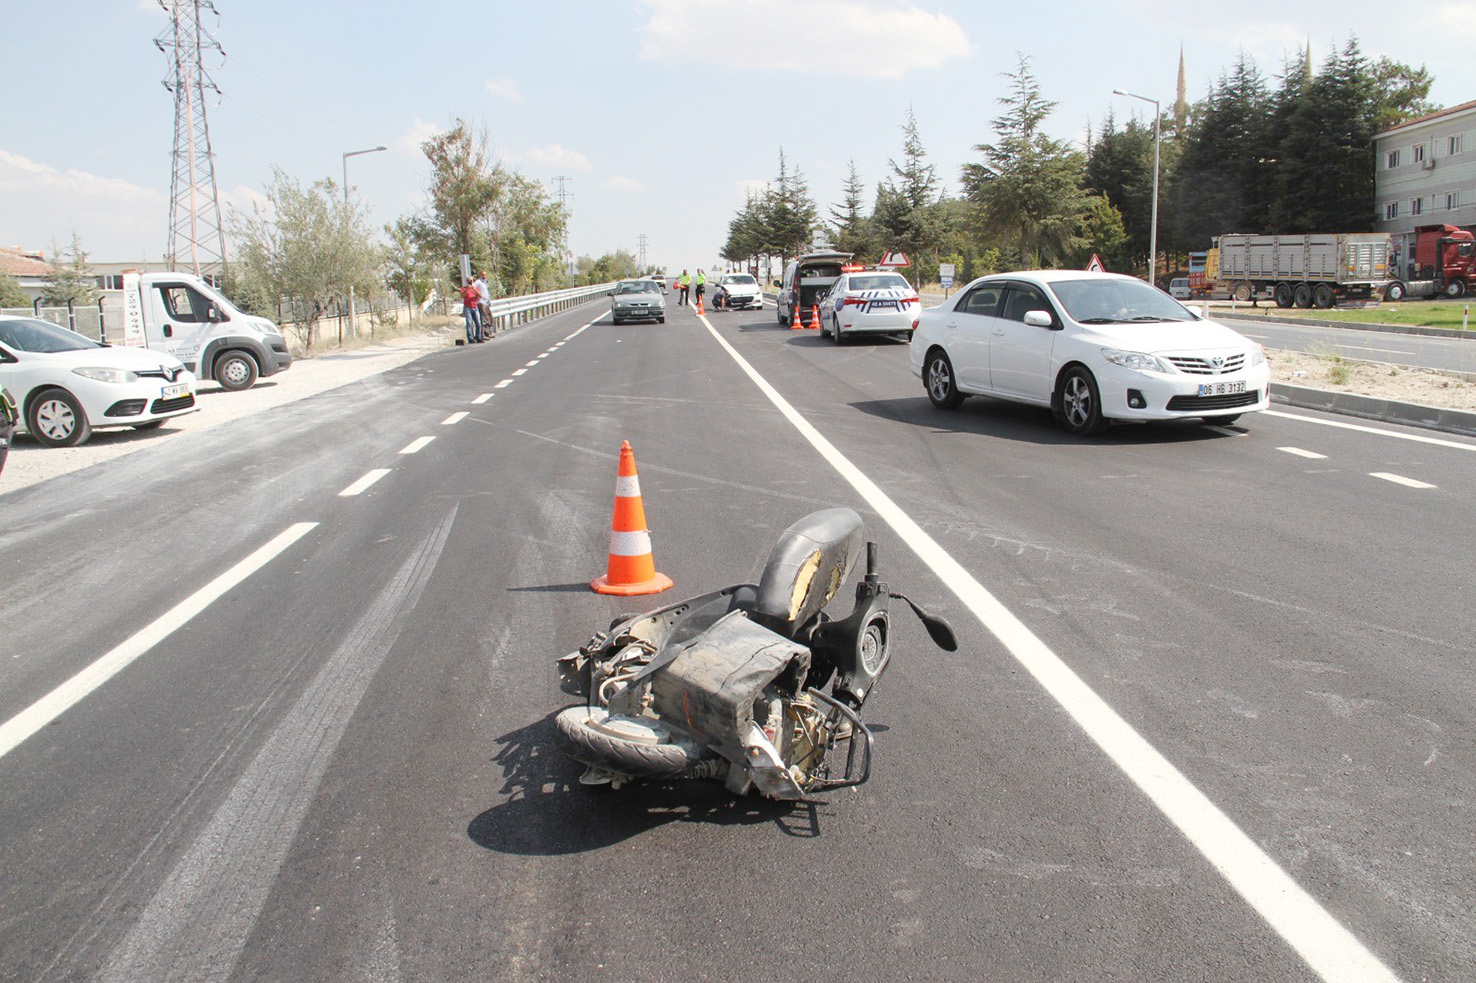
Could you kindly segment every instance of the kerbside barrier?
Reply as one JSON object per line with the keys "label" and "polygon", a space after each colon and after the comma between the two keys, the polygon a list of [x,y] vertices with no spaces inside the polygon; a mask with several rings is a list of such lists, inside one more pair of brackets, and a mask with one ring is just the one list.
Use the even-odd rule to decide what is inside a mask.
{"label": "kerbside barrier", "polygon": [[602,284],[572,288],[543,293],[494,299],[489,303],[491,322],[494,333],[582,304],[595,297],[606,294],[615,287],[616,281]]}

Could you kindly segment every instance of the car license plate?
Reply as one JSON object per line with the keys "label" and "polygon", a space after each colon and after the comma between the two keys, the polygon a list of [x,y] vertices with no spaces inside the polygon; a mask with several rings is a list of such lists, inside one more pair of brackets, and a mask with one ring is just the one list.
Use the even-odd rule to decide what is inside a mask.
{"label": "car license plate", "polygon": [[178,384],[163,387],[161,394],[161,398],[166,400],[181,397],[188,393],[188,385],[184,384]]}
{"label": "car license plate", "polygon": [[878,300],[871,302],[870,307],[874,310],[898,310],[898,302],[894,300]]}
{"label": "car license plate", "polygon": [[1198,385],[1198,396],[1210,396],[1242,393],[1246,392],[1246,384],[1243,380],[1236,382],[1221,382]]}

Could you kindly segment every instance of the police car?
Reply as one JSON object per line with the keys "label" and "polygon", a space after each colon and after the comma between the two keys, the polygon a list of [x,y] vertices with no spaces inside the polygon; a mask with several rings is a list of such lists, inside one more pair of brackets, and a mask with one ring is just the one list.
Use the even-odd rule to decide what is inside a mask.
{"label": "police car", "polygon": [[921,308],[919,295],[901,274],[881,270],[844,271],[833,285],[820,306],[822,335],[833,338],[839,345],[848,337],[864,334],[897,334],[909,337],[918,324]]}

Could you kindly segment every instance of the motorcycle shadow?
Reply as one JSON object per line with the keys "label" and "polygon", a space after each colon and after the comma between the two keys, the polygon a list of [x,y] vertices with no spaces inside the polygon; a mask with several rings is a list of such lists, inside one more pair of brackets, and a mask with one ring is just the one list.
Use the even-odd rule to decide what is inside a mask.
{"label": "motorcycle shadow", "polygon": [[674,822],[703,823],[719,826],[774,825],[782,834],[802,839],[820,836],[820,802],[777,802],[752,795],[735,797],[718,782],[702,780],[632,784],[614,792],[607,786],[583,786],[578,779],[584,768],[557,750],[552,715],[498,738],[499,749],[492,762],[503,769],[504,780],[498,792],[506,798],[477,815],[467,827],[468,838],[483,848],[513,855],[554,856],[600,850]]}

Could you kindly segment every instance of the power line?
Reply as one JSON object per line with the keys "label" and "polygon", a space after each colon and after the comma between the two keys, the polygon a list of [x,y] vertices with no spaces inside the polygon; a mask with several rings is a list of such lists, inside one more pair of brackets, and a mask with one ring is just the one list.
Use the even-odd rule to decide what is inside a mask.
{"label": "power line", "polygon": [[153,41],[170,61],[170,72],[162,83],[174,95],[175,115],[168,239],[165,254],[169,269],[175,270],[183,255],[197,277],[203,269],[219,273],[225,262],[224,239],[204,95],[207,88],[221,95],[205,67],[203,54],[210,49],[223,61],[225,55],[218,41],[201,22],[202,10],[219,17],[212,0],[159,0],[160,6],[170,15],[170,23]]}

